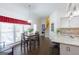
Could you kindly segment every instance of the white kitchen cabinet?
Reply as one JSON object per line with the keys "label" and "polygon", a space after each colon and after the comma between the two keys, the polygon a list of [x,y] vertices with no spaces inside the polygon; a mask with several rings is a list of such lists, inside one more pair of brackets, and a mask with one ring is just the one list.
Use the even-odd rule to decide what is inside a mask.
{"label": "white kitchen cabinet", "polygon": [[60,44],[60,55],[79,55],[79,46],[70,45],[66,44]]}
{"label": "white kitchen cabinet", "polygon": [[77,16],[73,17],[70,21],[70,26],[73,27],[79,27],[79,16]]}
{"label": "white kitchen cabinet", "polygon": [[63,18],[61,18],[60,25],[61,28],[70,28],[79,27],[79,16],[75,16],[71,18],[67,17]]}
{"label": "white kitchen cabinet", "polygon": [[69,28],[69,24],[70,26],[69,22],[69,18],[61,18],[60,25],[61,28]]}

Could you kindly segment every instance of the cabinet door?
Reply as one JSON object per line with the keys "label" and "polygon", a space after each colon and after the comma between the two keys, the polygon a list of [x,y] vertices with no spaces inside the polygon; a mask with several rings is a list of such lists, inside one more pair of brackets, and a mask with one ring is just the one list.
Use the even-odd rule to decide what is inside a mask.
{"label": "cabinet door", "polygon": [[79,55],[79,47],[77,46],[70,46],[70,53],[68,54],[73,55]]}
{"label": "cabinet door", "polygon": [[79,55],[79,47],[70,45],[62,44],[60,44],[60,54],[63,55]]}
{"label": "cabinet door", "polygon": [[69,55],[70,51],[70,47],[64,44],[60,44],[60,55]]}
{"label": "cabinet door", "polygon": [[69,23],[69,18],[62,18],[61,21],[60,25],[62,28],[66,28],[64,27],[69,28],[70,24]]}
{"label": "cabinet door", "polygon": [[72,27],[79,27],[79,17],[73,17],[70,21],[71,28]]}

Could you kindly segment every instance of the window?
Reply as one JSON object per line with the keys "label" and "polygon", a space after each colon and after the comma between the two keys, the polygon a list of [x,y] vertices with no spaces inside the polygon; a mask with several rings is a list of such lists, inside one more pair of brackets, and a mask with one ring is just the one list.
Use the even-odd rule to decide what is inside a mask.
{"label": "window", "polygon": [[37,25],[35,23],[33,26],[34,32],[33,30],[34,34],[37,30]]}
{"label": "window", "polygon": [[24,32],[28,30],[29,30],[30,26],[31,25],[24,25]]}
{"label": "window", "polygon": [[5,42],[5,45],[8,45],[16,42],[21,41],[21,35],[24,31],[29,30],[27,29],[31,26],[30,25],[26,25],[18,24],[8,23],[0,22],[0,42]]}
{"label": "window", "polygon": [[21,35],[23,32],[23,25],[17,24],[15,24],[15,42],[17,42],[21,40]]}
{"label": "window", "polygon": [[5,42],[5,46],[6,45],[13,43],[14,43],[14,37],[13,33],[14,35],[13,31],[14,33],[13,27],[14,25],[10,23],[1,23],[3,22],[0,23],[1,29],[1,41],[0,39],[1,42]]}
{"label": "window", "polygon": [[54,23],[52,23],[51,26],[51,31],[54,31]]}

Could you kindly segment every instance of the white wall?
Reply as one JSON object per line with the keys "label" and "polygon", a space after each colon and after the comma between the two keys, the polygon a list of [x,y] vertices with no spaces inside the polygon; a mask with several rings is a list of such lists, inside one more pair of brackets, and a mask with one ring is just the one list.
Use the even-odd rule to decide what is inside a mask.
{"label": "white wall", "polygon": [[51,23],[53,23],[54,23],[54,31],[51,31],[51,24],[50,25],[49,33],[49,37],[51,40],[56,38],[57,36],[57,28],[59,28],[61,24],[59,23],[61,22],[60,19],[63,15],[64,16],[65,13],[64,12],[60,12],[54,11],[50,16]]}

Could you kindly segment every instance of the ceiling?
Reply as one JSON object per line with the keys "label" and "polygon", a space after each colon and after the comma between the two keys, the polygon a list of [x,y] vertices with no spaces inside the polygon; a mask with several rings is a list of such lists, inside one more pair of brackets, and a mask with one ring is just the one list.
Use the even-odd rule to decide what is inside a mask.
{"label": "ceiling", "polygon": [[29,9],[31,13],[32,14],[36,16],[37,17],[44,17],[50,15],[54,12],[66,12],[67,4],[68,3],[31,3],[27,5],[30,5]]}
{"label": "ceiling", "polygon": [[[33,16],[33,17],[37,17],[38,18],[39,17],[43,18],[43,17],[49,16],[55,12],[56,12],[60,14],[61,13],[61,14],[67,14],[67,11],[69,9],[73,10],[73,6],[76,5],[77,8],[79,10],[79,3],[71,3],[72,4],[70,8],[69,5],[70,3],[16,3],[14,4],[14,3],[11,3],[10,5],[15,5],[15,6],[13,6],[13,9],[10,10],[16,11],[14,8],[15,8],[15,6],[20,6],[17,8],[18,10],[17,12],[19,11],[19,12],[22,12],[20,11],[22,9],[23,11],[26,11],[26,10],[29,11],[29,15]],[[2,6],[5,6],[8,5],[8,7],[10,7],[9,4],[3,4],[3,5],[1,4]],[[12,7],[12,6],[11,6]],[[19,9],[20,9],[20,10]],[[23,13],[23,12],[22,13]],[[24,13],[25,13],[25,12]]]}
{"label": "ceiling", "polygon": [[[76,4],[76,6],[79,11],[79,3],[25,3],[22,5],[29,9],[30,16],[31,15],[33,15],[38,18],[39,17],[43,18],[47,16],[49,16],[55,12],[59,13],[60,15],[60,13],[64,15],[67,15],[68,13],[69,8],[70,10],[74,10],[73,9]],[[69,5],[69,4],[71,4],[70,8]]]}

